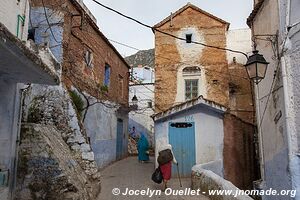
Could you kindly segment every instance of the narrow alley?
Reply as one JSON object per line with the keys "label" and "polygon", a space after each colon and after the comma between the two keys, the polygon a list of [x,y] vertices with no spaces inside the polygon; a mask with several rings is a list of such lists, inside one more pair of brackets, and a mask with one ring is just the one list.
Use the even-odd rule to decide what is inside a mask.
{"label": "narrow alley", "polygon": [[[209,200],[209,198],[202,196],[172,196],[174,195],[167,196],[163,193],[160,195],[154,196],[150,198],[146,196],[124,196],[122,195],[114,196],[111,191],[115,188],[119,188],[121,193],[125,192],[126,188],[134,190],[147,190],[148,188],[151,190],[161,190],[161,185],[155,184],[151,179],[151,175],[154,170],[154,159],[152,156],[149,163],[139,163],[136,157],[129,157],[115,163],[104,169],[101,173],[102,177],[101,192],[97,200],[128,200],[148,199],[155,200],[165,200],[169,199],[176,200]],[[175,178],[172,178],[168,186],[169,187],[176,190],[181,189],[189,188],[191,183],[191,178],[182,179],[182,183],[183,187],[180,188],[179,180]]]}

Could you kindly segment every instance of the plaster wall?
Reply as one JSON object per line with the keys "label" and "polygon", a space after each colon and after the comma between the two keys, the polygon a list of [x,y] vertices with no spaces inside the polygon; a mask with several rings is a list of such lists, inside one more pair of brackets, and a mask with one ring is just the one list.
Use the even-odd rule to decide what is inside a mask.
{"label": "plaster wall", "polygon": [[[27,40],[28,27],[29,17],[29,2],[28,0],[20,1],[3,0],[1,1],[0,2],[0,22],[4,24],[12,34],[19,37],[22,40]],[[21,21],[19,21],[19,32],[17,35],[18,19],[18,15],[22,16],[20,17],[25,17],[24,26],[23,26]]]}
{"label": "plaster wall", "polygon": [[[33,27],[35,30],[35,43],[38,45],[45,46],[49,47],[49,48],[57,60],[58,62],[62,62],[63,52],[62,43],[61,45],[63,38],[63,27],[64,17],[62,12],[55,10],[54,10],[47,8],[39,7],[33,7],[30,11],[31,22],[29,26],[30,26],[31,30]],[[51,30],[50,29],[45,16],[45,11],[46,9],[47,18],[49,22],[50,25],[51,23]],[[53,37],[51,32],[52,31],[55,38]]]}
{"label": "plaster wall", "polygon": [[[195,122],[195,134],[196,160],[196,164],[204,164],[213,161],[223,160],[223,143],[224,135],[223,124],[223,120],[220,114],[217,114],[213,111],[202,106],[195,106],[194,108],[184,111],[178,113],[161,120],[155,122],[155,135],[156,145],[163,140],[168,141],[168,137],[169,129],[168,131],[169,122]],[[219,162],[221,163],[220,169],[221,168],[223,172],[223,162]],[[158,154],[156,149],[156,158]]]}
{"label": "plaster wall", "polygon": [[[243,52],[247,54],[251,53],[252,49],[251,36],[251,29],[234,29],[236,30],[231,30],[227,31],[226,36],[226,47],[230,49],[232,49]],[[245,64],[247,62],[247,58],[243,55],[238,53],[234,53],[229,51],[227,51],[227,58],[228,64],[231,64],[233,61],[234,56],[235,58],[237,63]]]}
{"label": "plaster wall", "polygon": [[[284,55],[286,72],[287,78],[287,87],[285,88],[288,102],[284,102],[288,104],[287,109],[288,109],[287,114],[288,121],[287,122],[289,138],[289,158],[292,183],[292,187],[298,191],[295,199],[300,200],[300,193],[299,195],[300,188],[300,158],[299,154],[300,150],[300,96],[300,83],[299,78],[300,74],[299,70],[300,54],[300,23],[299,25],[300,17],[300,12],[299,14],[300,5],[299,1],[291,0],[289,6],[285,1],[279,1],[280,15],[280,21],[282,26],[281,31],[281,37],[283,41],[286,37],[286,43],[285,47],[287,50]],[[285,27],[291,26],[287,36]]]}
{"label": "plaster wall", "polygon": [[[264,186],[266,189],[271,188],[275,188],[278,190],[287,189],[291,189],[291,182],[289,169],[288,144],[288,138],[285,130],[286,126],[284,116],[285,114],[284,101],[281,72],[282,67],[279,62],[275,59],[276,57],[272,49],[272,43],[270,42],[257,39],[257,50],[270,62],[265,77],[258,86],[255,91],[257,100],[256,103],[258,110],[258,128],[261,135],[260,140],[261,154],[261,158],[264,164],[262,173],[264,182]],[[255,35],[274,34],[280,32],[280,23],[279,6],[277,1],[266,0],[259,11],[253,23],[253,30]],[[263,199],[281,199],[281,196],[264,196]],[[279,69],[277,75],[274,81],[274,74],[276,69]],[[270,90],[273,81],[274,82],[274,89],[270,91]],[[279,36],[278,44],[281,45],[281,40]],[[269,102],[267,97],[271,91]],[[285,199],[291,199],[291,197],[285,197]],[[278,50],[281,51],[280,45]]]}
{"label": "plaster wall", "polygon": [[[122,116],[118,115],[116,110],[119,107],[109,102],[105,102],[105,105],[100,103],[90,107],[88,111],[86,116],[84,125],[92,147],[95,156],[95,160],[99,168],[102,168],[108,165],[112,162],[116,160],[117,154],[116,149],[117,151],[117,120],[118,118],[123,120],[123,124],[122,155],[123,157],[127,155],[128,133],[128,118],[126,115]],[[93,101],[90,102],[93,103]]]}
{"label": "plaster wall", "polygon": [[[4,187],[8,187],[11,189],[14,183],[14,179],[16,152],[16,143],[18,136],[19,126],[20,104],[20,91],[16,83],[9,82],[0,79],[0,97],[1,95],[0,102],[0,167],[1,171],[8,172],[7,185],[4,185]],[[12,193],[7,193],[9,198]]]}

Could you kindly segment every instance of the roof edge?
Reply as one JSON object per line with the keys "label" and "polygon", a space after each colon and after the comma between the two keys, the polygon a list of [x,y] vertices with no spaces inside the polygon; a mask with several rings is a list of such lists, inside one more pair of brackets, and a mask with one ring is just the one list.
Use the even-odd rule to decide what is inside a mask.
{"label": "roof edge", "polygon": [[247,24],[251,29],[252,23],[254,20],[257,14],[265,1],[266,0],[259,0],[258,2],[254,7],[252,11],[247,19],[246,24],[247,22]]}
{"label": "roof edge", "polygon": [[71,0],[72,3],[83,12],[85,13],[90,23],[94,29],[103,39],[108,45],[108,46],[112,48],[112,49],[127,67],[128,69],[132,69],[131,68],[125,60],[124,58],[118,51],[110,42],[107,38],[100,30],[98,26],[95,22],[91,17],[91,16],[87,14],[86,11],[81,5],[80,3],[75,0]]}
{"label": "roof edge", "polygon": [[[179,9],[172,14],[172,17],[174,17],[181,13],[188,8],[191,8],[208,16],[222,23],[227,25],[227,31],[229,28],[230,23],[220,18],[215,16],[216,15],[211,14],[206,11],[205,11],[194,5],[189,2],[184,6]],[[160,27],[169,21],[170,21],[171,17],[171,15],[170,15],[164,19],[153,26],[154,29]]]}
{"label": "roof edge", "polygon": [[155,114],[151,116],[155,122],[161,119],[174,114],[188,109],[194,106],[199,105],[205,105],[219,111],[220,113],[224,113],[227,111],[227,107],[214,101],[206,99],[201,94],[199,97],[182,103],[171,107],[166,110]]}

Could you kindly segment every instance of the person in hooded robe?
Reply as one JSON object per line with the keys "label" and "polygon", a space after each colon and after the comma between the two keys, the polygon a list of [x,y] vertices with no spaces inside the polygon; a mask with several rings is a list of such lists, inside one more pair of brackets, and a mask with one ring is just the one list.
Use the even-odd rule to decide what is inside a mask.
{"label": "person in hooded robe", "polygon": [[146,137],[145,137],[143,133],[141,133],[140,137],[137,144],[138,156],[138,157],[139,162],[144,162],[149,161],[149,143]]}
{"label": "person in hooded robe", "polygon": [[163,178],[163,186],[162,191],[165,191],[168,186],[167,187],[168,182],[171,178],[172,170],[172,162],[177,165],[178,165],[178,163],[172,150],[172,146],[167,141],[163,140],[162,139],[158,145],[158,152],[165,151],[163,150],[169,149],[171,152],[173,156],[173,160],[170,161],[165,164],[161,165],[159,165],[159,167],[161,171]]}

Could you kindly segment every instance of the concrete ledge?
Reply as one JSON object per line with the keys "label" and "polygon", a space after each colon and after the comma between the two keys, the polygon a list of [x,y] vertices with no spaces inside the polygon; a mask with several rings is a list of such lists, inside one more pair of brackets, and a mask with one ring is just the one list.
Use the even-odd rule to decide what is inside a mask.
{"label": "concrete ledge", "polygon": [[226,180],[209,170],[206,170],[199,167],[193,167],[192,174],[192,189],[196,189],[195,190],[199,189],[202,191],[200,192],[205,192],[205,195],[209,197],[212,200],[252,200],[252,198],[246,195],[245,196],[243,195],[235,197],[234,194],[232,195],[228,195],[222,194],[224,195],[219,195],[209,196],[209,195],[208,191],[217,190],[225,190],[229,191],[229,190],[233,191],[232,193],[234,193],[239,190],[239,189],[230,182]]}
{"label": "concrete ledge", "polygon": [[193,166],[192,171],[196,171],[200,170],[201,172],[202,168],[204,170],[209,170],[211,171],[217,175],[221,177],[224,177],[223,166],[223,160],[219,159],[220,160],[213,161],[206,163]]}
{"label": "concrete ledge", "polygon": [[47,49],[37,48],[31,44],[27,43],[27,45],[11,33],[4,25],[0,23],[0,72],[1,78],[12,82],[21,83],[33,83],[53,85],[58,85],[60,82],[60,76],[61,66]]}

